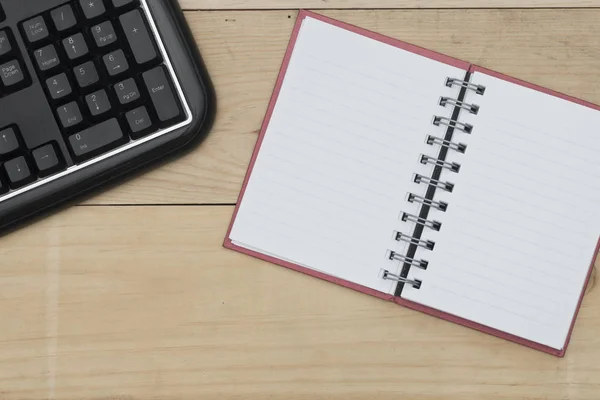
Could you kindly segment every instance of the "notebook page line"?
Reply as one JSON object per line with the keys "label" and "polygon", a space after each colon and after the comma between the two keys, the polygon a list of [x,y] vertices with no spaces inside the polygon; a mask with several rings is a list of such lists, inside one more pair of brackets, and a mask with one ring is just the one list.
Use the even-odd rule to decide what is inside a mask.
{"label": "notebook page line", "polygon": [[[321,148],[311,143],[300,140],[296,141],[307,147],[307,149],[303,149],[295,148],[289,145],[285,145],[280,142],[274,142],[271,146],[281,150],[296,151],[295,156],[302,155],[309,159],[322,161],[324,164],[329,165],[335,168],[342,168],[348,171],[352,171],[359,176],[361,176],[383,184],[387,187],[390,181],[383,178],[387,177],[391,178],[396,175],[392,172],[397,168],[405,167],[405,163],[401,164],[397,164],[389,168],[373,168],[373,172],[358,168],[362,165],[371,165],[359,158],[346,156],[343,152],[335,151],[326,152]],[[340,165],[334,162],[342,159],[348,161],[351,165],[346,164]],[[361,152],[360,149],[352,148],[350,149],[366,155],[373,155],[373,153],[365,152]],[[281,137],[290,138],[292,137],[279,131],[277,131]],[[334,161],[326,157],[332,154],[336,156]],[[386,157],[385,161],[398,162],[398,160],[392,160]],[[278,157],[277,153],[269,150],[273,154]],[[290,158],[286,158],[287,162],[291,162]],[[377,175],[372,173],[377,171]]]}
{"label": "notebook page line", "polygon": [[[309,96],[327,102],[331,106],[337,107],[341,107],[350,111],[372,118],[374,115],[356,107],[352,107],[346,104],[346,102],[340,102],[333,99],[322,96],[315,93],[300,92],[296,94],[298,95]],[[396,129],[400,128],[404,128],[411,129],[412,127],[395,120],[391,120],[387,118],[383,118],[377,115],[379,122],[384,121],[390,126],[394,126]],[[314,107],[314,103],[306,103],[298,100],[298,97],[295,97],[293,101],[294,103],[308,107]],[[417,123],[423,124],[423,120],[412,115],[408,116],[405,116],[405,119],[413,120]],[[326,110],[329,112],[332,112],[331,108]],[[325,109],[320,109],[323,111]]]}
{"label": "notebook page line", "polygon": [[[519,257],[507,256],[504,254],[512,254],[508,252],[493,252],[488,249],[483,251],[483,247],[479,248],[473,245],[463,244],[464,238],[460,239],[447,239],[446,241],[448,245],[454,245],[455,248],[466,248],[473,252],[479,253],[485,256],[489,259],[500,260],[510,263],[509,265],[517,267],[524,271],[529,271],[534,273],[538,276],[543,275],[549,278],[558,280],[564,283],[576,283],[577,279],[571,278],[562,271],[558,274],[553,273],[552,271],[544,266],[536,267],[532,266],[538,264],[539,259],[526,254]],[[481,242],[489,244],[489,242],[484,239],[473,237],[471,241],[466,241],[466,243],[474,243]],[[521,262],[524,258],[531,259],[532,263],[526,264]],[[455,252],[452,248],[449,252]]]}
{"label": "notebook page line", "polygon": [[[410,157],[410,150],[406,149],[406,146],[398,147],[393,146],[394,142],[383,142],[376,140],[371,140],[368,136],[353,132],[349,129],[344,129],[326,124],[320,124],[316,123],[311,127],[305,126],[307,121],[311,122],[316,121],[309,118],[304,118],[298,114],[290,112],[291,118],[288,119],[290,126],[294,126],[295,129],[311,136],[319,135],[324,140],[333,144],[337,147],[341,147],[363,152],[367,155],[378,154],[379,158],[390,162],[398,166],[402,163],[401,156]],[[327,126],[329,133],[339,133],[346,139],[350,136],[359,140],[359,144],[346,140],[344,141],[337,136],[325,137],[321,135],[322,131],[316,129],[320,129]],[[383,172],[391,172],[375,164],[373,168]],[[285,132],[286,137],[294,137],[277,126],[277,131],[281,133]],[[373,143],[378,148],[371,151],[366,151],[365,147],[369,146],[374,148]],[[392,153],[394,157],[389,156],[384,153]],[[413,142],[417,140],[416,136],[412,138]]]}
{"label": "notebook page line", "polygon": [[[524,219],[531,220],[535,223],[539,223],[547,225],[548,229],[553,228],[558,228],[565,231],[574,236],[578,236],[580,233],[580,229],[572,229],[573,227],[568,225],[564,225],[554,219],[552,220],[544,219],[533,216],[532,213],[526,213],[522,211],[523,207],[523,204],[519,204],[520,207],[516,208],[510,207],[505,207],[505,203],[501,205],[490,200],[490,198],[482,195],[484,197],[477,197],[477,195],[472,195],[471,200],[474,205],[484,205],[487,207],[496,209],[491,213],[496,213],[500,211],[504,212],[505,214],[520,215],[519,221]],[[459,207],[467,211],[477,213],[475,208],[464,205],[453,204],[453,208]],[[588,223],[582,222],[581,227],[587,227]],[[523,225],[514,225],[518,227]],[[485,215],[489,215],[486,212]]]}
{"label": "notebook page line", "polygon": [[[452,207],[457,210],[457,216],[461,216],[466,219],[469,216],[475,214],[492,220],[494,224],[505,225],[510,224],[513,228],[516,227],[520,229],[534,234],[545,235],[559,242],[562,242],[570,244],[574,246],[579,246],[580,242],[576,240],[579,235],[577,232],[567,235],[563,234],[548,233],[554,231],[548,230],[551,228],[556,228],[553,226],[549,227],[544,230],[539,230],[532,228],[532,225],[524,225],[516,223],[514,220],[509,223],[505,218],[501,218],[497,215],[489,214],[482,212],[471,207],[456,204]],[[481,224],[482,219],[477,219],[478,222],[470,222],[474,225],[482,227],[490,224]]]}
{"label": "notebook page line", "polygon": [[[470,238],[472,240],[476,240],[487,243],[490,249],[494,249],[494,247],[499,247],[503,249],[508,253],[513,252],[518,253],[522,256],[531,257],[531,259],[537,262],[543,261],[552,264],[556,263],[556,258],[546,259],[547,252],[543,255],[529,252],[521,248],[517,248],[513,246],[509,246],[498,241],[493,241],[483,238],[483,233],[477,231],[478,235],[475,235],[463,229],[454,226],[453,232],[455,234],[459,233]],[[447,240],[449,242],[455,243],[459,246],[463,246],[461,244],[456,242],[452,239],[448,239],[449,236],[444,236],[443,240]],[[574,273],[576,270],[563,265],[560,267],[564,270],[569,270]],[[489,255],[493,257],[497,253],[490,251]],[[515,242],[521,242],[518,238]],[[547,250],[543,248],[539,248],[542,250]],[[460,220],[467,223],[470,221],[464,221]]]}
{"label": "notebook page line", "polygon": [[[378,71],[372,71],[373,75],[366,74],[363,72],[354,70],[350,67],[345,66],[341,66],[332,62],[328,60],[324,60],[323,62],[340,70],[341,70],[345,73],[349,73],[359,75],[363,79],[373,81],[381,84],[387,86],[396,88],[427,100],[427,96],[421,92],[412,89],[406,86],[396,84],[389,79],[384,79],[379,77],[376,73]],[[338,77],[332,74],[331,76],[336,78]],[[402,76],[402,78],[408,79],[410,78]],[[309,56],[311,54],[306,54]],[[310,69],[310,63],[309,66]]]}
{"label": "notebook page line", "polygon": [[[545,275],[550,279],[538,281],[538,282],[545,289],[549,289],[548,292],[540,290],[537,286],[526,285],[522,288],[549,300],[546,301],[555,302],[561,299],[567,299],[570,294],[569,292],[563,292],[564,281],[563,276],[559,276],[551,275],[546,273]],[[451,250],[447,250],[445,253],[462,262],[469,263],[483,270],[487,269],[494,270],[501,274],[508,275],[510,279],[514,282],[522,280],[526,282],[528,275],[515,273],[515,271],[524,271],[521,269],[513,269],[499,268],[486,264],[482,260],[475,258],[466,256],[465,253],[458,253]],[[465,246],[470,248],[472,253],[478,253],[485,257],[490,257],[489,253],[479,251],[476,247],[470,246]],[[454,264],[453,267],[470,273],[470,271]],[[515,266],[521,266],[525,269],[529,269],[528,265],[514,263]],[[503,258],[508,262],[515,263],[514,259]],[[497,283],[505,284],[506,281],[497,281]],[[555,284],[547,284],[551,279]],[[538,271],[544,272],[542,268]],[[550,296],[548,293],[552,293]]]}
{"label": "notebook page line", "polygon": [[[446,272],[441,270],[437,273],[440,278],[445,278],[446,281],[451,282],[460,283],[462,288],[469,288],[471,294],[473,290],[483,292],[487,295],[492,295],[498,299],[502,299],[505,303],[511,303],[520,308],[525,307],[537,313],[542,313],[551,318],[555,318],[558,314],[553,312],[556,308],[550,309],[546,309],[534,304],[528,302],[524,302],[523,296],[519,301],[515,301],[515,297],[509,295],[512,287],[507,288],[509,293],[502,293],[496,290],[498,288],[502,288],[501,284],[493,288],[489,283],[500,283],[498,282],[494,282],[487,278],[479,274],[474,273],[471,271],[467,271],[467,274],[476,281],[482,281],[486,284],[484,289],[482,284],[473,284],[456,280],[456,275],[451,275],[444,273]],[[454,270],[460,270],[460,266],[458,269],[455,264],[447,263]],[[525,292],[527,297],[531,297],[529,293]],[[548,305],[548,303],[544,303],[543,304]]]}
{"label": "notebook page line", "polygon": [[[405,142],[402,148],[396,147],[392,147],[395,143],[390,140],[385,141],[379,140],[377,136],[371,135],[373,131],[376,132],[391,139],[397,139],[401,131],[395,132],[391,132],[372,127],[359,123],[352,123],[356,126],[362,126],[369,129],[368,134],[372,136],[363,135],[350,129],[343,129],[339,126],[323,121],[311,117],[310,114],[302,114],[300,113],[290,106],[286,105],[280,108],[290,115],[296,118],[290,120],[294,121],[297,129],[308,129],[302,127],[301,123],[308,121],[316,125],[313,129],[318,129],[318,127],[326,127],[329,131],[333,130],[345,134],[351,135],[358,139],[360,139],[364,146],[364,141],[375,143],[384,149],[390,149],[399,154],[409,155],[410,150],[406,150]],[[405,136],[406,140],[417,141],[417,134],[412,138],[408,135]],[[421,142],[424,141],[421,137]],[[326,138],[330,140],[334,139]]]}
{"label": "notebook page line", "polygon": [[[510,309],[498,306],[494,304],[487,303],[469,296],[467,296],[463,293],[461,293],[449,289],[449,286],[445,286],[437,285],[433,284],[432,286],[437,290],[468,300],[470,302],[480,303],[490,308],[496,309],[529,322],[533,322],[545,328],[552,328],[561,327],[557,324],[554,324],[542,321],[536,318],[532,318],[529,314],[523,314],[516,312],[512,308]],[[461,282],[454,282],[458,284],[461,284]]]}
{"label": "notebook page line", "polygon": [[[269,151],[264,154],[283,164],[289,164],[293,166],[298,166],[289,157],[281,157],[278,152]],[[321,162],[319,165],[327,165],[336,169],[347,170],[331,162],[318,159],[316,159],[312,156],[307,156],[306,159],[310,159]],[[387,191],[382,192],[371,189],[371,193],[383,198],[393,201],[398,200],[395,198],[390,196]],[[331,176],[331,182],[338,182],[347,184],[351,187],[356,185],[354,181],[338,178]],[[310,171],[317,173],[323,173],[321,169],[305,166],[303,168],[303,173]],[[375,179],[362,175],[363,176],[370,179],[372,183],[373,181],[381,184],[387,188],[386,182],[379,179]],[[281,149],[286,149],[286,146],[275,145]],[[287,150],[294,150],[288,147]],[[305,153],[306,155],[310,153]]]}
{"label": "notebook page line", "polygon": [[[488,118],[492,120],[496,119],[508,125],[512,125],[520,128],[534,132],[543,136],[550,136],[554,139],[558,140],[575,147],[581,148],[586,150],[590,149],[596,152],[600,151],[600,146],[597,147],[593,146],[587,146],[577,141],[567,139],[567,138],[554,134],[550,131],[546,131],[542,132],[537,127],[533,127],[525,125],[525,124],[508,119],[500,115],[490,115]],[[554,119],[552,123],[556,126],[561,128],[563,132],[573,131],[573,126],[566,125],[562,125],[558,119]],[[600,139],[592,142],[597,143],[600,145]],[[520,136],[517,137],[524,139],[526,137]]]}

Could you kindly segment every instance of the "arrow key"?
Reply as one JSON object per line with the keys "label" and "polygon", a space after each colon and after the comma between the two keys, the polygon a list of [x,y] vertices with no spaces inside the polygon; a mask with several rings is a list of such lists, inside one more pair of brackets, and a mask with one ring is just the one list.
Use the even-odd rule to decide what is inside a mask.
{"label": "arrow key", "polygon": [[15,189],[25,185],[31,182],[36,179],[31,173],[30,169],[26,161],[25,157],[21,156],[5,162],[4,167],[6,173],[8,177],[11,188]]}
{"label": "arrow key", "polygon": [[86,96],[85,99],[89,110],[93,117],[105,113],[111,109],[111,105],[106,93],[103,89]]}
{"label": "arrow key", "polygon": [[16,128],[12,127],[8,127],[0,130],[0,157],[4,156],[11,153],[19,148],[19,141],[18,143]]}
{"label": "arrow key", "polygon": [[44,177],[49,175],[61,169],[61,162],[60,162],[53,144],[50,143],[43,146],[33,150],[32,154],[36,165],[39,176]]}

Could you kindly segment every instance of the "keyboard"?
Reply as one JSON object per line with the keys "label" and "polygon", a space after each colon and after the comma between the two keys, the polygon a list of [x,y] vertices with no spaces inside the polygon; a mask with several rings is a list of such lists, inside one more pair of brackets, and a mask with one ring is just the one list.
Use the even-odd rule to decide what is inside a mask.
{"label": "keyboard", "polygon": [[164,157],[192,147],[206,137],[214,119],[215,97],[209,76],[176,0],[0,0],[0,230],[129,174]]}

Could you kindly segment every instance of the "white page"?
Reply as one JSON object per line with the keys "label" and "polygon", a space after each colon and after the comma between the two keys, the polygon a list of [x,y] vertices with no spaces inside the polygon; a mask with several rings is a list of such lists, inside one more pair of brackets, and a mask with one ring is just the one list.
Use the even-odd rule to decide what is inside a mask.
{"label": "white page", "polygon": [[[446,76],[463,78],[465,71],[362,36],[307,16],[303,22],[279,96],[229,238],[236,244],[386,293],[392,293],[397,283],[381,278],[382,268],[396,273],[400,263],[385,257],[388,249],[405,253],[405,243],[392,240],[395,229],[411,234],[413,225],[399,220],[400,211],[417,212],[419,205],[405,202],[408,191],[424,194],[425,186],[412,183],[412,174],[418,171],[429,176],[431,168],[418,163],[419,153],[432,148],[425,143],[426,133],[443,135],[445,129],[431,125],[433,113],[440,108],[437,103],[441,95],[455,97],[459,90],[444,86]],[[444,113],[451,115],[450,107]]]}
{"label": "white page", "polygon": [[401,297],[558,349],[563,347],[571,324],[600,233],[600,124],[600,112],[586,107],[481,73],[474,73],[470,81],[487,86],[483,96],[470,91],[464,101],[481,105],[477,116],[463,111],[460,120],[474,125],[472,135],[458,133],[455,140],[469,145],[465,155],[452,154],[450,159],[461,163],[459,174],[444,173],[444,178],[451,176],[455,184],[454,192],[441,194],[449,204],[447,212],[437,216],[443,224],[440,232],[428,234],[437,242],[431,254],[420,250],[419,255],[428,258],[429,266],[426,271],[410,274],[423,280],[421,289],[405,288]]}

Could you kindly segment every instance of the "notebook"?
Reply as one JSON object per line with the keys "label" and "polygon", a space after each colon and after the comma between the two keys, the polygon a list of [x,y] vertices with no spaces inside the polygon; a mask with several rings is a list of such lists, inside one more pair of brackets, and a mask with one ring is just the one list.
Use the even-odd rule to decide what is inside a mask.
{"label": "notebook", "polygon": [[600,107],[508,76],[307,11],[300,11],[225,242],[226,247],[557,356],[564,355],[598,248],[600,229]]}

